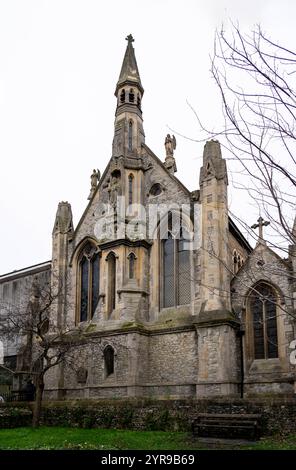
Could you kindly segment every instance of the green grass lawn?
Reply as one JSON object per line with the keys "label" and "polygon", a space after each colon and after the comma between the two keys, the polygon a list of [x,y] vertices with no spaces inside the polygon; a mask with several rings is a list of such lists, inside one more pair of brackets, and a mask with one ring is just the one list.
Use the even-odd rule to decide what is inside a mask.
{"label": "green grass lawn", "polygon": [[[102,429],[92,429],[49,427],[41,427],[37,429],[26,427],[27,428],[0,429],[0,449],[79,449],[108,450],[137,450],[183,450],[206,449],[205,444],[201,444],[188,433],[180,432],[146,431],[137,431]],[[276,437],[262,439],[255,444],[240,447],[246,449],[296,449],[296,435],[284,438]]]}

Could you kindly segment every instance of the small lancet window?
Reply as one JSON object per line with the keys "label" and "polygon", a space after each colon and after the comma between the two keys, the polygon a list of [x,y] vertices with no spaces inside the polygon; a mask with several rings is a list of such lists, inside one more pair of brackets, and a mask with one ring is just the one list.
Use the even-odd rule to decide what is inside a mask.
{"label": "small lancet window", "polygon": [[133,135],[132,137],[133,131],[133,125],[132,121],[129,122],[128,131],[128,150],[131,151],[132,151],[132,141],[133,139],[132,140]]}
{"label": "small lancet window", "polygon": [[111,314],[115,308],[116,304],[116,258],[113,252],[110,252],[107,258],[108,264],[108,291],[107,306],[108,314],[111,315]]}
{"label": "small lancet window", "polygon": [[137,94],[137,105],[140,109],[141,105],[141,99],[139,94]]}
{"label": "small lancet window", "polygon": [[237,260],[237,266],[239,270],[241,266],[241,259],[240,255],[238,255]]}
{"label": "small lancet window", "polygon": [[134,91],[133,89],[130,89],[129,94],[129,101],[130,103],[134,103],[135,98]]}
{"label": "small lancet window", "polygon": [[105,371],[106,377],[107,377],[114,373],[114,348],[113,350],[112,346],[108,345],[104,350],[104,359]]}
{"label": "small lancet window", "polygon": [[120,102],[123,103],[125,102],[125,90],[124,88],[121,92],[120,97]]}
{"label": "small lancet window", "polygon": [[134,279],[135,275],[135,263],[136,257],[134,253],[130,253],[128,256],[129,262],[129,279]]}
{"label": "small lancet window", "polygon": [[234,250],[233,255],[233,271],[235,275],[238,269],[237,266],[238,259],[237,258],[237,254],[236,250]]}
{"label": "small lancet window", "polygon": [[128,178],[128,197],[129,205],[133,204],[133,185],[134,177],[131,173]]}

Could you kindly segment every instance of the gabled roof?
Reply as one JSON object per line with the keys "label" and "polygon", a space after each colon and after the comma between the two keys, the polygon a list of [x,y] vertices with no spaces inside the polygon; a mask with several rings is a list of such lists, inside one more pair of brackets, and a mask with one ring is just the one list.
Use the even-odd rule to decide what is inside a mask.
{"label": "gabled roof", "polygon": [[48,261],[41,263],[28,267],[17,270],[4,274],[0,276],[0,284],[6,282],[23,277],[28,276],[35,274],[37,274],[41,272],[50,270],[51,268],[51,261]]}

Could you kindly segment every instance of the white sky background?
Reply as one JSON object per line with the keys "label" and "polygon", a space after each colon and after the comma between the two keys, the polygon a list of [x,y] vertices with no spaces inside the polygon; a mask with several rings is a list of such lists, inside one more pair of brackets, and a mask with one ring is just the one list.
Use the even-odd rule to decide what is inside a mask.
{"label": "white sky background", "polygon": [[[67,199],[72,205],[75,226],[85,208],[90,188],[90,175],[94,167],[103,171],[111,156],[114,114],[116,105],[114,94],[126,46],[125,37],[131,32],[135,38],[134,45],[141,78],[145,91],[142,105],[146,143],[160,158],[164,159],[164,140],[169,128],[193,138],[200,138],[198,123],[186,103],[187,99],[204,121],[211,124],[222,118],[220,98],[209,71],[215,30],[228,18],[239,22],[243,30],[249,31],[255,23],[261,23],[263,30],[273,39],[295,50],[295,32],[296,2],[291,0],[132,0],[125,2],[118,0],[0,0],[0,223],[0,274],[51,259],[51,234],[58,202]],[[197,189],[203,144],[188,141],[177,136],[176,156],[178,169],[177,177],[191,190]],[[252,207],[248,207],[241,193],[233,193],[230,188],[230,201],[232,210],[254,223],[257,217]]]}

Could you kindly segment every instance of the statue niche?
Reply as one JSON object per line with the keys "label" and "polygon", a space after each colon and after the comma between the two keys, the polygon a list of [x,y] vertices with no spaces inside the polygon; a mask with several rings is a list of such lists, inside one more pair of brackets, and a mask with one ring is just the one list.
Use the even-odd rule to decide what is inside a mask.
{"label": "statue niche", "polygon": [[115,208],[117,204],[117,197],[121,195],[121,174],[120,170],[116,169],[111,174],[111,178],[109,184],[108,190],[109,194],[109,201],[113,208]]}

